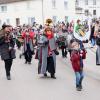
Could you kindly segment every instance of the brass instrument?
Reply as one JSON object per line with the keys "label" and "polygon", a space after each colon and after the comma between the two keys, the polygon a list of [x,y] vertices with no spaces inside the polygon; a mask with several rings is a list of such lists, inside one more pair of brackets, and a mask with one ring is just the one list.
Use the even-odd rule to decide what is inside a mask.
{"label": "brass instrument", "polygon": [[47,26],[50,26],[51,23],[53,23],[52,19],[47,19],[46,22]]}

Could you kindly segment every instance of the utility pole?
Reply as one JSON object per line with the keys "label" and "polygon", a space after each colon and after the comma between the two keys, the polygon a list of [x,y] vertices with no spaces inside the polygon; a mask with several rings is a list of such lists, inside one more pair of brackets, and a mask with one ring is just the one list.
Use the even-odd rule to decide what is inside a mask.
{"label": "utility pole", "polygon": [[42,0],[42,22],[44,26],[44,0]]}

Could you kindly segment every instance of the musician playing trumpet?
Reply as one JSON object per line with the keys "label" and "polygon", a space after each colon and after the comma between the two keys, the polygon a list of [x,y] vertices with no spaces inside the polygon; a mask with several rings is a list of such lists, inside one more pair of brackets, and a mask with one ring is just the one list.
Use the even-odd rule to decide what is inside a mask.
{"label": "musician playing trumpet", "polygon": [[5,64],[6,76],[8,80],[11,80],[11,75],[10,74],[11,68],[13,61],[14,58],[16,58],[15,53],[14,45],[15,45],[13,38],[11,32],[12,34],[12,26],[8,25],[4,25],[3,24],[2,29],[0,32],[0,51],[1,57]]}

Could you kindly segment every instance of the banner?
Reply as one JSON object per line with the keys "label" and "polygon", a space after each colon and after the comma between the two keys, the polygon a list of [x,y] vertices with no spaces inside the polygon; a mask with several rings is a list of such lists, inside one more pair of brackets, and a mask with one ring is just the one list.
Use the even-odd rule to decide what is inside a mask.
{"label": "banner", "polygon": [[85,40],[89,40],[91,32],[90,29],[91,31],[90,26],[88,23],[88,21],[85,21],[77,20],[77,22],[75,22],[74,29],[74,37],[78,39],[79,40],[84,41]]}

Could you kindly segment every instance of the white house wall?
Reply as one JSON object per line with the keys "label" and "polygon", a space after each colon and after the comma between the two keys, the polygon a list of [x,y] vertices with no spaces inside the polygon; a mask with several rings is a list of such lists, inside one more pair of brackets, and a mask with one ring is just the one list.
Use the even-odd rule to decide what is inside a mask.
{"label": "white house wall", "polygon": [[68,1],[68,9],[65,9],[64,6],[64,0],[56,0],[57,4],[56,2],[56,8],[53,9],[52,6],[52,2],[51,4],[52,0],[44,0],[44,9],[45,7],[44,11],[45,19],[49,17],[52,18],[53,16],[57,16],[57,20],[60,21],[64,21],[65,16],[69,16],[69,20],[72,19],[73,15],[74,17],[75,11],[75,5],[74,7],[75,3],[74,5],[74,0],[65,0]]}
{"label": "white house wall", "polygon": [[[16,26],[16,18],[20,18],[20,22],[21,26],[23,24],[28,24],[28,18],[33,17],[35,17],[35,21],[40,24],[42,24],[43,23],[42,8],[42,0],[33,0],[31,1],[19,2],[7,4],[3,4],[6,5],[7,5],[7,12],[1,12],[0,10],[0,20],[3,22],[0,24],[4,24],[2,23],[7,22],[7,19],[11,21],[8,23],[14,26]],[[44,18],[44,22],[45,24],[45,20],[48,18],[53,18],[53,16],[57,16],[57,21],[63,21],[65,20],[65,16],[69,16],[69,20],[72,20],[75,16],[75,0],[56,0],[56,5],[57,5],[55,9],[52,8],[52,0],[43,0],[43,10]],[[68,1],[68,9],[65,9],[64,6],[64,1]]]}
{"label": "white house wall", "polygon": [[0,20],[2,20],[2,23],[7,21],[6,20],[6,19],[10,19],[10,23],[15,26],[16,26],[16,21],[15,23],[16,19],[15,21],[16,18],[20,18],[20,24],[28,24],[28,18],[31,17],[35,17],[36,21],[39,23],[43,22],[42,21],[41,16],[42,16],[41,11],[41,7],[42,9],[41,5],[41,1],[39,0],[35,1],[29,1],[29,9],[27,6],[27,2],[23,2],[15,3],[7,4],[7,12],[3,13],[0,13]]}

